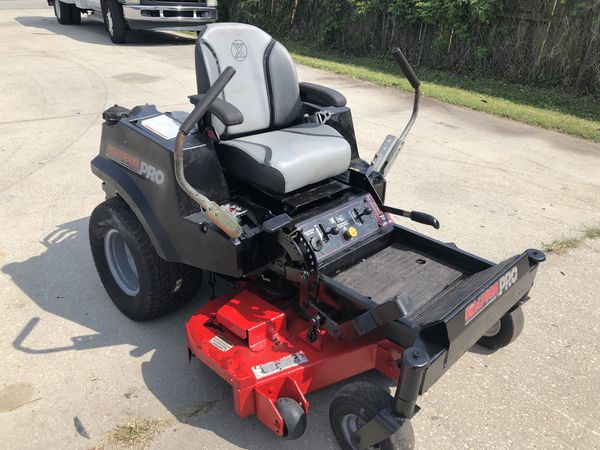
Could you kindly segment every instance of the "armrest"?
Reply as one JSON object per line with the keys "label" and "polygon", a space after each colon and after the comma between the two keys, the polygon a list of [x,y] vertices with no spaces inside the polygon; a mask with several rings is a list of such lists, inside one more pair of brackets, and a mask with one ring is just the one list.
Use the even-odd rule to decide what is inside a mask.
{"label": "armrest", "polygon": [[[244,119],[240,110],[230,103],[217,97],[207,111],[216,116],[224,125],[229,126],[238,125],[242,123]],[[198,94],[189,96],[190,102],[195,105],[204,97],[204,94]]]}
{"label": "armrest", "polygon": [[346,105],[346,99],[344,95],[333,89],[323,86],[306,82],[300,82],[299,85],[301,101],[312,103],[323,106],[330,106],[341,107]]}

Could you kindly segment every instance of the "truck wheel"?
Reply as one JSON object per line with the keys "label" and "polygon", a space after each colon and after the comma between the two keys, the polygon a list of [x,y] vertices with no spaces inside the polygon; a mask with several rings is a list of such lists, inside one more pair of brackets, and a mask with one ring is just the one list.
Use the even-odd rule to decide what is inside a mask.
{"label": "truck wheel", "polygon": [[68,25],[72,23],[71,5],[63,2],[59,0],[54,0],[54,12],[57,19],[59,23],[64,25]]}
{"label": "truck wheel", "polygon": [[108,294],[117,307],[128,317],[137,321],[145,321],[159,317],[178,307],[193,297],[200,287],[202,276],[201,270],[179,263],[171,263],[164,260],[157,254],[148,236],[135,215],[121,198],[115,196],[97,206],[90,217],[89,230],[90,245],[94,261],[101,280]]}
{"label": "truck wheel", "polygon": [[71,24],[78,25],[81,23],[81,11],[76,5],[72,4],[70,7]]}
{"label": "truck wheel", "polygon": [[115,0],[104,0],[102,9],[105,26],[113,43],[120,44],[124,43],[126,38],[126,25],[123,13],[122,5]]}
{"label": "truck wheel", "polygon": [[[383,389],[370,383],[362,382],[358,382],[347,385],[340,390],[330,405],[329,416],[331,428],[342,450],[357,450],[357,446],[351,439],[352,434],[372,419],[381,409],[393,406],[393,397]],[[414,432],[410,421],[406,421],[396,433],[374,447],[383,450],[414,450]]]}
{"label": "truck wheel", "polygon": [[522,332],[524,325],[524,315],[522,307],[518,306],[517,308],[507,313],[491,328],[478,340],[478,344],[486,348],[495,350],[505,347],[514,341]]}

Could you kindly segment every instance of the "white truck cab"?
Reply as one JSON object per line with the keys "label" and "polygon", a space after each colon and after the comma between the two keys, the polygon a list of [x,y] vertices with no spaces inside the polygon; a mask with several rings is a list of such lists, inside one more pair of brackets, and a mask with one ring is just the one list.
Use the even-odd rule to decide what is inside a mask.
{"label": "white truck cab", "polygon": [[59,23],[65,25],[81,23],[81,13],[87,13],[102,19],[113,43],[125,43],[127,29],[146,30],[169,29],[174,30],[198,30],[202,25],[217,21],[217,0],[106,0],[47,0],[49,5],[54,7],[55,15]]}

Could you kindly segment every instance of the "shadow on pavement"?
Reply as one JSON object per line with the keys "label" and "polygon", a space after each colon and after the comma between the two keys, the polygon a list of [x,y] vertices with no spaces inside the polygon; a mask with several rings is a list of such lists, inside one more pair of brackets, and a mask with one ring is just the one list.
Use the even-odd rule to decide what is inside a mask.
{"label": "shadow on pavement", "polygon": [[476,344],[468,350],[470,353],[474,353],[474,354],[486,356],[493,355],[496,351],[497,350],[489,349],[487,348],[477,344]]}
{"label": "shadow on pavement", "polygon": [[[121,47],[111,42],[102,22],[89,18],[83,15],[81,25],[60,25],[54,17],[34,16],[20,16],[14,19],[23,26],[40,29],[40,34],[55,35],[63,35],[77,41],[85,43]],[[192,45],[196,42],[194,36],[184,36],[156,31],[141,31],[129,30],[127,34],[125,47],[130,46],[137,47],[167,45]]]}
{"label": "shadow on pavement", "polygon": [[[209,430],[236,445],[246,448],[264,448],[279,447],[283,442],[254,418],[241,419],[233,412],[231,387],[196,359],[189,363],[185,335],[185,323],[198,307],[210,298],[211,290],[205,283],[196,297],[187,305],[163,318],[149,322],[134,322],[122,315],[110,300],[99,280],[89,249],[87,217],[60,225],[41,241],[46,248],[44,252],[25,261],[6,264],[0,270],[11,277],[12,281],[42,310],[92,330],[89,334],[72,336],[70,345],[52,346],[51,341],[46,345],[39,345],[40,327],[44,327],[45,314],[29,319],[13,341],[13,347],[17,350],[34,356],[62,352],[82,352],[92,349],[124,345],[134,346],[130,353],[131,357],[138,358],[153,351],[150,361],[141,363],[143,379],[149,391],[182,423]],[[341,385],[335,385],[310,395],[311,411],[307,435],[323,443],[322,448],[331,447],[333,443],[327,416],[329,403]],[[366,380],[391,387],[394,383],[373,372],[356,377],[352,381]],[[225,293],[229,287],[224,281],[217,283],[217,295]],[[306,445],[306,438],[297,440],[292,446]]]}

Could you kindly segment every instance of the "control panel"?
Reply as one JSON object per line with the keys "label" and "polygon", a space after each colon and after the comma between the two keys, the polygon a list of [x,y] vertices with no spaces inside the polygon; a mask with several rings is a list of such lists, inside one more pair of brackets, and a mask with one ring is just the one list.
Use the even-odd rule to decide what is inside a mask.
{"label": "control panel", "polygon": [[312,248],[319,261],[375,233],[385,227],[392,225],[391,219],[380,210],[369,193],[355,198],[344,204],[301,222],[296,225]]}

